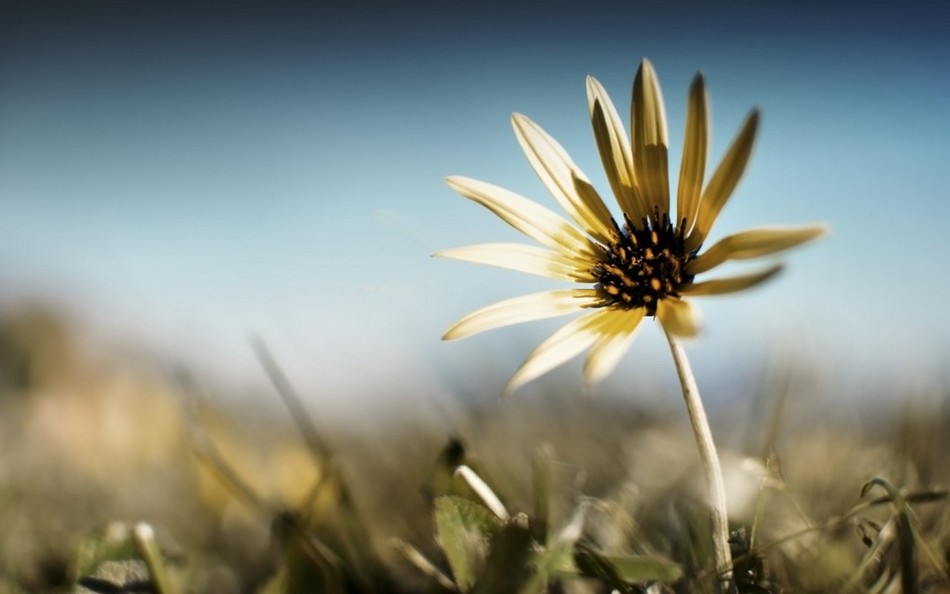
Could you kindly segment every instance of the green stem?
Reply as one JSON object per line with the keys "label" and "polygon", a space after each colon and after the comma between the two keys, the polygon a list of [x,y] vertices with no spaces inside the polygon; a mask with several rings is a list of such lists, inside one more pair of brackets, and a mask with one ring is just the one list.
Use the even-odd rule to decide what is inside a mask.
{"label": "green stem", "polygon": [[145,522],[140,522],[133,528],[133,538],[137,551],[146,563],[157,594],[175,594],[175,590],[172,585],[164,565],[163,558],[155,539],[153,527]]}
{"label": "green stem", "polygon": [[729,543],[729,533],[725,491],[720,462],[698,388],[684,350],[676,338],[665,330],[681,385],[685,402],[703,466],[709,498],[715,567],[719,578],[721,591],[725,593],[730,591],[732,578],[732,561]]}

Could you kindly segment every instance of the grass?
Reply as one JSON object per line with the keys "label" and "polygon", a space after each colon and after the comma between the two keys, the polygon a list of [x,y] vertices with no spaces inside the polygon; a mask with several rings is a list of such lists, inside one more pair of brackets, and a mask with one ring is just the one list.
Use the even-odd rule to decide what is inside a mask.
{"label": "grass", "polygon": [[[701,465],[684,415],[643,409],[629,399],[553,393],[543,399],[517,398],[498,407],[495,394],[476,395],[473,406],[441,423],[407,420],[352,429],[310,424],[289,399],[292,414],[216,407],[202,388],[123,364],[91,366],[72,354],[68,331],[33,317],[33,333],[0,328],[2,387],[0,430],[0,593],[89,590],[116,592],[145,588],[165,594],[189,592],[651,592],[716,592]],[[950,392],[937,387],[912,399],[884,392],[880,396],[906,403],[899,413],[835,418],[794,398],[798,375],[771,379],[746,398],[753,413],[712,415],[725,473],[737,592],[950,592],[950,507],[947,500]],[[258,397],[272,403],[290,389],[275,376],[278,391]]]}

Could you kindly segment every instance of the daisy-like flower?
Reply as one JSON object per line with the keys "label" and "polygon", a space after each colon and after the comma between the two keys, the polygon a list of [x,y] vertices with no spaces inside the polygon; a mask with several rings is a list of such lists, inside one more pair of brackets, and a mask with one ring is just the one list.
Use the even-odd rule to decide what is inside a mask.
{"label": "daisy-like flower", "polygon": [[525,115],[515,114],[512,118],[515,134],[533,169],[572,222],[539,204],[500,187],[469,178],[452,176],[446,181],[457,192],[489,209],[503,220],[541,245],[494,243],[444,250],[435,255],[506,268],[576,283],[583,286],[537,293],[496,303],[465,316],[446,331],[444,340],[458,339],[503,326],[581,311],[585,312],[541,343],[527,358],[508,383],[509,392],[589,349],[584,366],[585,380],[593,383],[611,372],[629,347],[644,317],[655,317],[669,335],[685,337],[697,334],[698,315],[685,297],[737,292],[762,283],[781,271],[780,263],[747,275],[697,281],[697,277],[730,260],[744,260],[775,254],[816,238],[824,232],[823,226],[753,229],[727,236],[700,253],[712,226],[747,166],[759,122],[759,111],[752,110],[709,180],[704,184],[709,132],[707,97],[703,76],[697,73],[689,92],[684,144],[675,211],[671,210],[668,172],[667,123],[660,88],[652,64],[642,61],[633,85],[630,140],[615,108],[601,84],[591,76],[587,80],[588,107],[596,143],[619,210],[616,217],[558,142]]}

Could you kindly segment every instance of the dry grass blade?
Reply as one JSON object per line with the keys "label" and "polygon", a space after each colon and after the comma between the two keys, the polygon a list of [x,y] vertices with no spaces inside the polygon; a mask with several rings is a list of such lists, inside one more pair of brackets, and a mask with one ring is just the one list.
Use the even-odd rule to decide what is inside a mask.
{"label": "dry grass blade", "polygon": [[897,488],[888,481],[879,477],[875,477],[864,485],[861,492],[862,496],[866,495],[869,490],[876,486],[880,487],[886,491],[890,497],[896,511],[897,535],[899,547],[901,567],[901,582],[903,594],[914,594],[918,593],[917,566],[917,558],[915,542],[915,532],[912,527],[910,517],[911,511],[907,504],[903,495]]}
{"label": "dry grass blade", "polygon": [[270,521],[279,529],[276,535],[285,546],[292,542],[326,575],[338,575],[341,563],[339,556],[327,545],[312,535],[305,532],[307,523],[296,518],[296,514],[290,513],[260,497],[257,493],[226,460],[197,417],[197,410],[200,405],[197,396],[199,389],[190,376],[183,374],[178,377],[185,394],[191,395],[191,400],[186,403],[186,420],[195,455],[214,474],[240,499],[260,516]]}
{"label": "dry grass blade", "polygon": [[534,516],[533,529],[535,538],[541,543],[547,542],[548,525],[550,520],[552,488],[552,452],[550,447],[542,446],[537,449],[533,458],[533,471],[532,475],[534,503]]}
{"label": "dry grass blade", "polygon": [[275,517],[282,511],[261,497],[257,493],[240,475],[237,471],[223,456],[213,440],[205,430],[198,416],[200,405],[198,397],[199,390],[191,376],[181,375],[178,380],[189,400],[185,404],[185,418],[193,453],[227,488],[253,510],[268,519]]}
{"label": "dry grass blade", "polygon": [[[340,553],[345,555],[358,580],[367,591],[373,591],[388,584],[388,575],[376,553],[365,525],[358,514],[348,485],[341,475],[330,448],[319,435],[300,397],[262,340],[254,337],[252,345],[264,369],[290,414],[294,423],[314,458],[323,468],[305,502],[307,512],[312,509],[312,505],[327,483],[337,490],[339,509],[326,521],[333,529],[334,536],[339,540]],[[305,516],[304,524],[309,525],[311,518]]]}
{"label": "dry grass blade", "polygon": [[256,337],[251,340],[255,353],[281,399],[287,407],[293,421],[305,442],[316,459],[323,461],[331,458],[330,449],[318,434],[313,423],[308,414],[301,398],[293,388],[289,381],[263,341]]}
{"label": "dry grass blade", "polygon": [[410,544],[398,538],[392,538],[391,543],[396,550],[410,563],[426,575],[430,577],[447,590],[455,592],[459,590],[456,584],[417,549]]}

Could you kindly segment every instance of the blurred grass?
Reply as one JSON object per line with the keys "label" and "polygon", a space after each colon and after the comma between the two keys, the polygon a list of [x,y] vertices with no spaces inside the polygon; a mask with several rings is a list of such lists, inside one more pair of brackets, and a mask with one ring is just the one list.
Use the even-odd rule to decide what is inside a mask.
{"label": "blurred grass", "polygon": [[[498,494],[508,511],[527,514],[528,531],[514,524],[483,536],[516,557],[550,551],[542,565],[559,577],[550,592],[598,592],[625,587],[624,572],[669,570],[676,580],[629,585],[629,592],[711,592],[709,541],[698,459],[684,415],[645,409],[628,399],[556,393],[543,400],[514,399],[499,406],[493,393],[476,399],[442,425],[405,416],[397,422],[348,428],[320,422],[316,429],[325,451],[309,449],[290,416],[219,404],[229,399],[200,384],[188,389],[153,366],[83,353],[77,337],[55,312],[34,306],[5,313],[0,324],[0,593],[71,591],[83,572],[76,555],[116,526],[150,523],[178,583],[195,592],[324,591],[443,592],[453,572],[436,538],[432,512],[438,495],[479,501],[451,472],[463,460]],[[744,528],[734,541],[741,592],[906,592],[907,556],[913,550],[914,585],[921,592],[950,592],[950,511],[944,490],[950,473],[950,392],[937,381],[908,393],[881,394],[899,404],[887,410],[837,416],[812,405],[823,384],[806,370],[780,366],[760,373],[762,380],[742,410],[722,411],[713,427],[723,456],[733,526]],[[582,529],[571,543],[576,571],[588,576],[568,579],[556,536],[578,519],[577,508],[584,507]],[[408,544],[446,579],[442,582],[408,562],[392,539]],[[487,582],[513,588],[485,550],[471,571],[484,567]],[[193,421],[221,457],[210,465],[193,452],[208,447],[188,433]],[[897,499],[876,488],[862,497],[862,488],[873,479],[884,480],[899,492]],[[294,572],[321,558],[329,569],[312,575]],[[275,393],[264,393],[260,402],[277,400]]]}

